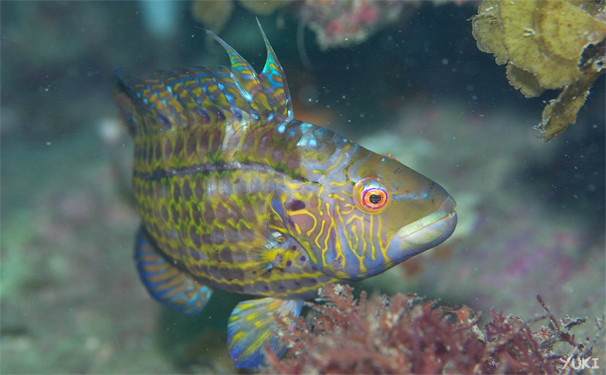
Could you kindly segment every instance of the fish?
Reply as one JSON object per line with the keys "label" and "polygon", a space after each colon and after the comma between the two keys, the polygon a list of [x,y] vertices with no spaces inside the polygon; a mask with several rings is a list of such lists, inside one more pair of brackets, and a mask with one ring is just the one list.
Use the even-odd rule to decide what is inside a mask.
{"label": "fish", "polygon": [[457,224],[456,203],[446,190],[435,182],[406,166],[393,156],[377,154],[323,127],[295,119],[285,73],[257,19],[267,52],[267,59],[261,73],[257,73],[245,59],[214,33],[207,31],[227,52],[232,66],[178,68],[130,77],[118,70],[116,74],[115,98],[125,123],[134,139],[132,189],[142,222],[136,237],[134,259],[143,284],[154,299],[189,316],[200,314],[215,289],[261,297],[238,303],[228,321],[228,349],[234,365],[239,368],[257,368],[264,365],[266,346],[281,356],[287,348],[277,336],[278,318],[289,324],[289,316],[300,316],[304,301],[317,297],[319,288],[328,283],[349,283],[379,274],[413,256],[436,246],[451,236]]}

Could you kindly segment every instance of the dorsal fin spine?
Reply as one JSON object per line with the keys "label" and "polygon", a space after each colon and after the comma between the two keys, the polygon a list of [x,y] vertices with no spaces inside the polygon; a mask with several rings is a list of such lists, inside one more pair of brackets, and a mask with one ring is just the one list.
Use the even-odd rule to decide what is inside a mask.
{"label": "dorsal fin spine", "polygon": [[[266,62],[261,74],[267,76],[272,89],[277,91],[282,90],[281,96],[283,96],[286,108],[287,121],[294,118],[288,85],[287,86],[286,77],[282,67],[278,60],[278,59],[257,17],[257,22],[265,43],[267,51],[267,57]],[[275,80],[275,76],[279,76],[280,81]]]}
{"label": "dorsal fin spine", "polygon": [[252,106],[258,106],[269,111],[285,117],[285,122],[294,119],[292,110],[292,106],[288,87],[283,69],[278,60],[276,55],[267,38],[258,19],[256,19],[265,43],[267,51],[267,57],[266,62],[261,74],[257,74],[250,64],[233,48],[210,30],[206,30],[228,53],[231,63],[232,76],[243,96],[250,102]]}
{"label": "dorsal fin spine", "polygon": [[238,83],[238,88],[242,91],[242,95],[246,97],[247,95],[253,99],[248,102],[253,106],[256,104],[267,110],[272,111],[272,108],[269,103],[266,93],[261,90],[255,90],[255,88],[260,88],[262,85],[258,78],[257,74],[250,64],[232,47],[211,31],[210,30],[206,30],[208,34],[212,36],[227,52],[230,58],[231,66],[231,71],[234,82]]}

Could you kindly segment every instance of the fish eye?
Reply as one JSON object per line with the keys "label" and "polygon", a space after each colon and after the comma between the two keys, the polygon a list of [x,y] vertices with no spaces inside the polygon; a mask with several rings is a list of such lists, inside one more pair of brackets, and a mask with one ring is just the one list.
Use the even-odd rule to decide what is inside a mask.
{"label": "fish eye", "polygon": [[380,194],[371,194],[369,198],[370,203],[373,204],[379,204],[383,198],[384,197]]}
{"label": "fish eye", "polygon": [[357,208],[367,213],[376,213],[380,212],[388,205],[390,198],[386,188],[376,177],[367,177],[361,179],[354,185],[353,196]]}

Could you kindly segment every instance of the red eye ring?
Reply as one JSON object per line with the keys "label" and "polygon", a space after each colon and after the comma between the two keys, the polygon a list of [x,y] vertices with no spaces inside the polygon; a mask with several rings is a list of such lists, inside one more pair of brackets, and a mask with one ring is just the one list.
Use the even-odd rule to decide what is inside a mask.
{"label": "red eye ring", "polygon": [[386,188],[377,177],[367,177],[361,179],[354,185],[353,194],[354,202],[359,209],[367,213],[377,213],[382,211],[390,203],[390,198]]}

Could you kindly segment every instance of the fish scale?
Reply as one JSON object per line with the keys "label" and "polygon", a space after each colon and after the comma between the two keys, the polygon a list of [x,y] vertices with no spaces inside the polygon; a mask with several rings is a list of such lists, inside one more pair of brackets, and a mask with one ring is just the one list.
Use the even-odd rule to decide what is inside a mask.
{"label": "fish scale", "polygon": [[232,66],[181,68],[133,77],[117,73],[116,100],[134,140],[133,190],[142,221],[135,246],[135,260],[144,285],[155,299],[188,315],[198,314],[211,297],[214,288],[264,297],[240,303],[229,316],[228,347],[236,367],[257,367],[263,365],[265,344],[280,355],[286,349],[274,332],[277,328],[276,318],[288,321],[289,312],[298,317],[304,299],[313,298],[321,286],[329,282],[350,282],[378,274],[409,258],[446,240],[454,230],[457,218],[454,201],[442,187],[390,157],[376,154],[324,128],[294,119],[286,76],[259,24],[268,55],[263,71],[258,75],[247,61],[221,39],[209,32],[228,52]]}

